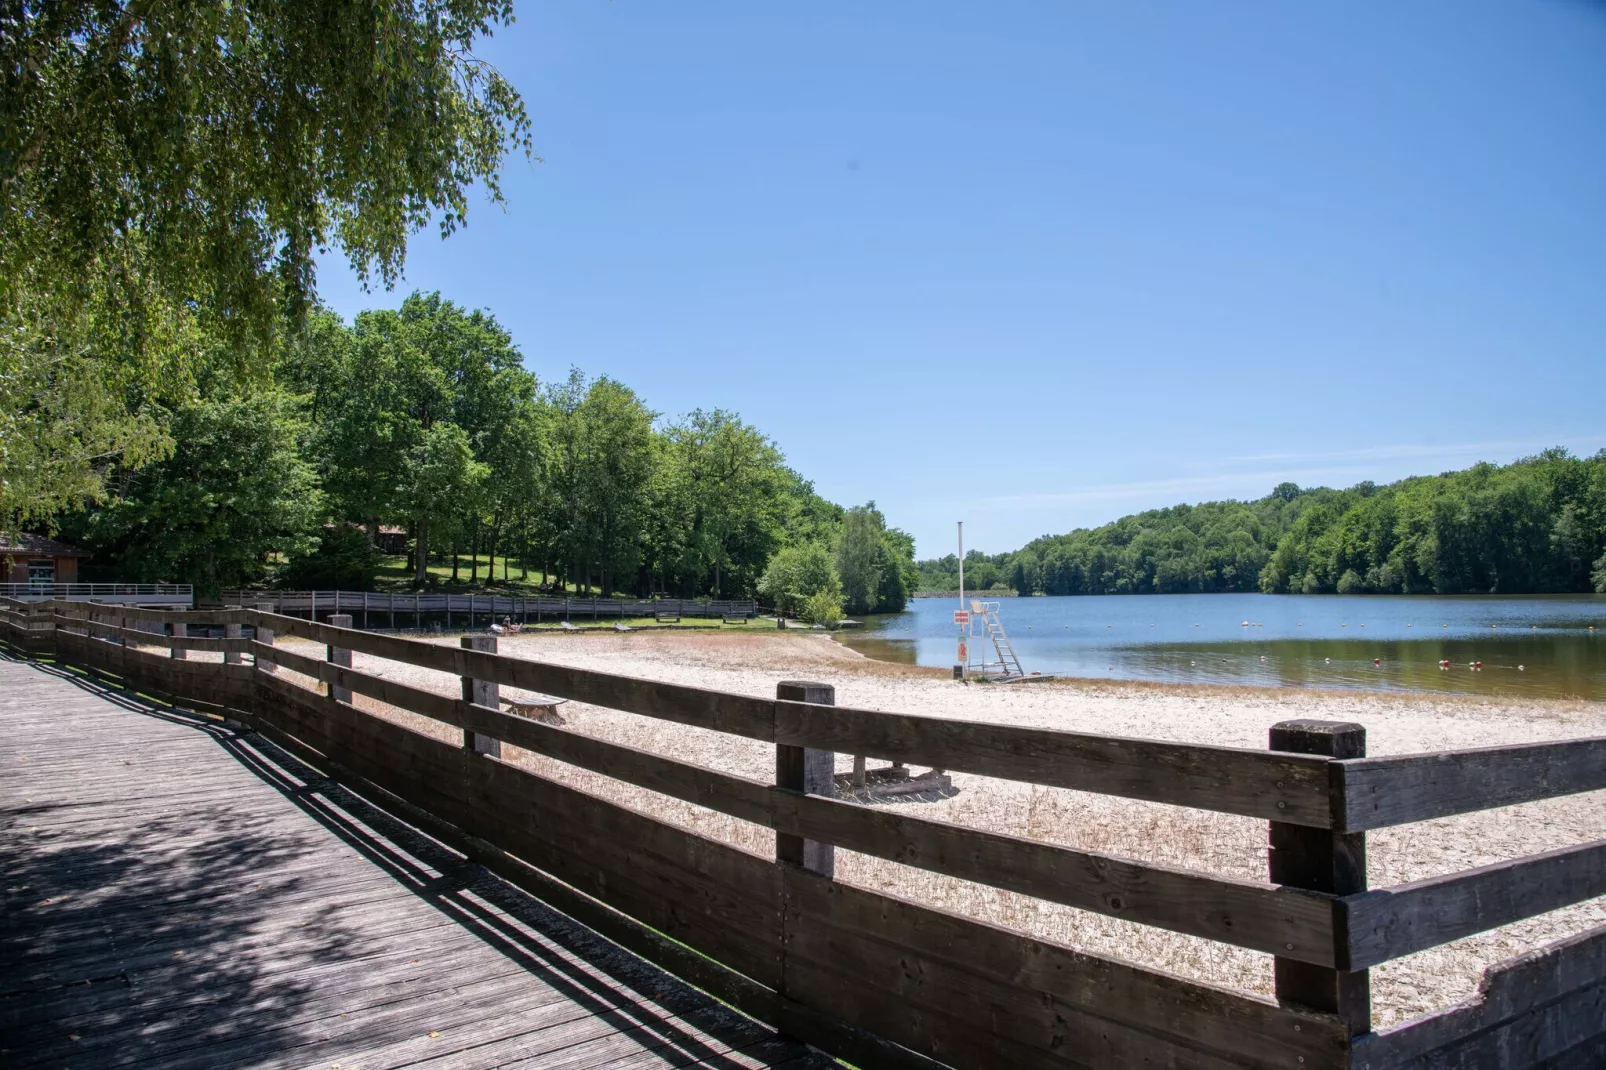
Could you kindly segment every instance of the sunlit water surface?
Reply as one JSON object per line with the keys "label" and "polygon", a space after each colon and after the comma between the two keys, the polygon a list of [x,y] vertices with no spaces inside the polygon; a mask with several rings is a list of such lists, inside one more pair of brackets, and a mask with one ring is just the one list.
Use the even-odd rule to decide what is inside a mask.
{"label": "sunlit water surface", "polygon": [[[999,600],[1001,617],[1026,671],[1098,678],[1224,684],[1397,690],[1606,699],[1606,596],[1328,596],[1221,594],[1012,598]],[[866,619],[864,628],[838,634],[845,644],[881,660],[940,667],[952,666],[956,655],[955,599],[913,599],[906,613]],[[1449,671],[1438,668],[1441,658],[1452,662]]]}

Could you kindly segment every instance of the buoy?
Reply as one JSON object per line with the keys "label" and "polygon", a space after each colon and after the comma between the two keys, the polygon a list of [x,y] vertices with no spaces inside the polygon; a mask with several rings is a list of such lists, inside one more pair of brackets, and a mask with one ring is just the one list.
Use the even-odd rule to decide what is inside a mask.
{"label": "buoy", "polygon": [[1328,658],[1324,658],[1324,663],[1326,663],[1330,664],[1331,660],[1329,656]]}
{"label": "buoy", "polygon": [[1248,627],[1250,623],[1247,620],[1242,622],[1242,627]]}
{"label": "buoy", "polygon": [[1260,658],[1261,661],[1264,662],[1266,661],[1266,656],[1262,655]]}
{"label": "buoy", "polygon": [[1493,629],[1497,629],[1499,625],[1495,624],[1492,624],[1491,627]]}
{"label": "buoy", "polygon": [[1521,672],[1525,671],[1525,667],[1522,663],[1517,666],[1517,671]]}
{"label": "buoy", "polygon": [[1380,666],[1381,663],[1380,658],[1374,658],[1374,666]]}

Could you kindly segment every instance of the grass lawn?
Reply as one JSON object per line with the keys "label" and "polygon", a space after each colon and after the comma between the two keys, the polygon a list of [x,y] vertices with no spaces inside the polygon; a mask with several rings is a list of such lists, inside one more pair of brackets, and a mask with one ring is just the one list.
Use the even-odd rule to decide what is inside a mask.
{"label": "grass lawn", "polygon": [[[522,578],[518,561],[478,554],[478,582],[468,583],[471,565],[476,559],[471,555],[461,555],[459,570],[459,582],[451,582],[452,569],[449,561],[434,561],[428,567],[428,572],[442,591],[459,593],[484,591],[519,596],[534,596],[540,593],[536,588],[547,579],[539,569],[531,569],[527,579]],[[412,589],[413,574],[407,567],[407,558],[402,555],[388,555],[382,558],[375,577],[375,591],[407,591]],[[576,596],[577,585],[569,584],[566,589],[569,595]],[[502,578],[504,568],[508,569],[509,578],[505,583]],[[488,568],[494,568],[494,579],[488,579]],[[560,592],[546,592],[556,596]]]}

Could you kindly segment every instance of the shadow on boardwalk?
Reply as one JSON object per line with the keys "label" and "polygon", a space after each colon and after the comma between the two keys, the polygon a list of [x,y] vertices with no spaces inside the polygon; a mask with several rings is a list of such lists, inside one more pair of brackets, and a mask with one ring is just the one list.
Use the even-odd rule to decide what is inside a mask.
{"label": "shadow on boardwalk", "polygon": [[[333,1066],[378,1070],[381,1066],[604,1066],[823,1067],[837,1064],[733,1012],[603,939],[362,799],[256,734],[242,734],[48,667],[0,661],[7,770],[0,784],[0,867],[6,875],[0,925],[0,1061],[7,1066]],[[183,728],[119,736],[107,727],[134,718]]]}

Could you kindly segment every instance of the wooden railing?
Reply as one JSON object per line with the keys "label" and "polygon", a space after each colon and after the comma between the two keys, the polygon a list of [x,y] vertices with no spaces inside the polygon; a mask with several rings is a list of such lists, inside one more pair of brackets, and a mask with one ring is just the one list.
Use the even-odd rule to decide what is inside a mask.
{"label": "wooden railing", "polygon": [[[1382,1033],[1371,1031],[1368,967],[1606,893],[1606,840],[1380,890],[1365,887],[1367,830],[1606,788],[1606,738],[1396,757],[1366,757],[1361,726],[1296,720],[1273,726],[1267,751],[993,725],[836,706],[828,684],[781,683],[774,701],[553,665],[495,654],[488,636],[450,647],[251,610],[167,613],[60,603],[0,608],[0,633],[14,649],[55,658],[260,730],[360,790],[397,804],[498,872],[758,1018],[862,1065],[1280,1067],[1580,1067],[1606,1064],[1606,927],[1491,968],[1476,1000]],[[1272,880],[1244,881],[1002,835],[830,798],[835,751],[1267,820]],[[833,879],[835,846],[1101,914],[1274,955],[1277,1001],[1242,995],[1085,953]],[[776,748],[774,783],[720,772],[501,711],[496,689],[504,685],[762,741]],[[763,857],[665,823],[500,759],[502,742],[776,830],[775,858]],[[459,676],[463,697],[448,697],[351,667],[351,651]],[[351,705],[353,693],[462,729],[464,744],[453,746]],[[323,659],[274,645],[287,634],[325,644]],[[184,660],[191,650],[221,651],[224,662]],[[188,637],[198,627],[224,627],[223,639]]]}
{"label": "wooden railing", "polygon": [[274,612],[316,620],[333,613],[349,613],[360,628],[379,627],[391,630],[405,627],[421,631],[430,625],[480,627],[507,617],[520,625],[578,621],[597,622],[654,617],[663,612],[690,618],[754,617],[759,609],[753,600],[575,598],[556,596],[338,591],[262,591],[234,590],[222,592],[221,604],[271,606]]}

